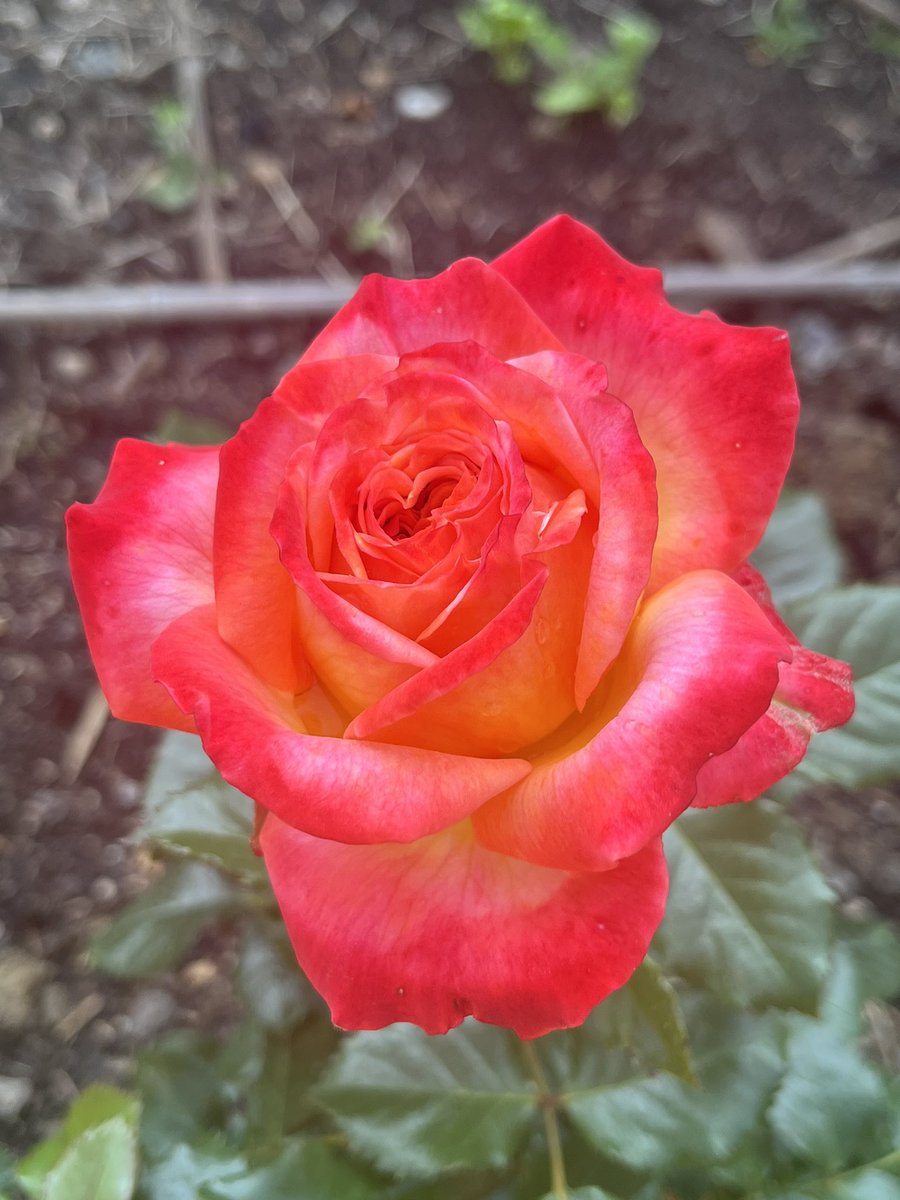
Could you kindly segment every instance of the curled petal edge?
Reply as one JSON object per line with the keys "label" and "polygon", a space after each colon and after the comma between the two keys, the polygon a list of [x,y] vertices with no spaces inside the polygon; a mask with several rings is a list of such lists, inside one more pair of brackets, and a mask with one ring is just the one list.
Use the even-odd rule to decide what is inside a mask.
{"label": "curled petal edge", "polygon": [[74,504],[67,513],[68,546],[72,578],[94,664],[112,713],[121,719],[192,732],[194,723],[176,706],[151,674],[151,645],[168,623],[196,606],[208,603],[213,597],[212,545],[219,448],[153,444],[126,438],[118,443],[103,487],[93,504]]}
{"label": "curled petal edge", "polygon": [[733,576],[757,602],[772,624],[785,638],[791,648],[791,659],[780,666],[778,686],[769,709],[739,740],[731,750],[710,760],[699,772],[697,793],[692,805],[701,808],[752,800],[785,776],[801,762],[814,735],[846,723],[854,712],[851,668],[846,663],[817,653],[802,646],[777,613],[763,576],[747,563]]}

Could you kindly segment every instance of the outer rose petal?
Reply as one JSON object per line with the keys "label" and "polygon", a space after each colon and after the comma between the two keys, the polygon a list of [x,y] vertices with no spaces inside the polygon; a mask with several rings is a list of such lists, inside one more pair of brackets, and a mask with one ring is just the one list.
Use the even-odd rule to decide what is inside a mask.
{"label": "outer rose petal", "polygon": [[790,649],[753,600],[731,579],[715,572],[694,572],[677,580],[641,606],[623,650],[596,699],[566,739],[564,730],[533,756],[534,771],[506,795],[498,797],[473,815],[476,834],[484,846],[537,863],[569,869],[601,869],[631,854],[670,825],[694,798],[698,770],[712,755],[728,749],[766,711],[778,679],[778,662],[790,656]]}
{"label": "outer rose petal", "polygon": [[326,734],[333,731],[334,714],[319,695],[309,694],[297,697],[268,688],[218,635],[213,606],[206,606],[175,621],[156,642],[153,652],[154,671],[180,707],[193,715],[206,751],[228,781],[285,821],[317,837],[352,842],[409,841],[440,830],[466,816],[474,808],[527,773],[530,765],[521,760],[485,760],[440,754],[406,747],[387,747],[330,736],[314,736],[324,718]]}
{"label": "outer rose petal", "polygon": [[482,1021],[511,1028],[526,1039],[582,1023],[593,1006],[626,982],[643,957],[663,913],[668,882],[658,840],[609,872],[568,874],[505,858],[480,848],[464,825],[407,846],[349,846],[308,837],[270,817],[262,827],[261,844],[269,874],[301,966],[330,1006],[334,1023],[345,1029],[376,1029],[397,1021],[413,1022],[431,1034],[446,1033],[470,1014]]}
{"label": "outer rose petal", "polygon": [[74,504],[67,513],[68,541],[71,572],[93,660],[112,712],[121,719],[191,731],[193,722],[181,712],[151,674],[150,655],[152,642],[169,623],[187,611],[213,599],[212,545],[219,448],[160,445],[128,439],[118,442],[106,481],[93,505]]}
{"label": "outer rose petal", "polygon": [[780,618],[772,603],[771,596],[762,576],[746,563],[734,576],[757,601],[772,623],[786,638],[793,650],[793,658],[780,666],[778,687],[768,710],[729,751],[711,760],[700,770],[694,807],[702,807],[754,799],[793,769],[803,759],[812,735],[845,723],[853,714],[852,672],[848,665],[804,648]]}
{"label": "outer rose petal", "polygon": [[706,566],[732,571],[756,545],[772,512],[791,457],[799,403],[789,360],[788,336],[779,330],[728,326],[709,314],[690,316],[671,308],[664,298],[659,271],[637,268],[620,257],[591,230],[566,216],[553,218],[495,261],[494,268],[511,282],[569,350],[594,358],[607,367],[610,392],[633,408],[641,438],[655,460],[660,501],[660,523],[651,588],[657,588],[681,573]]}
{"label": "outer rose petal", "polygon": [[560,344],[515,289],[479,259],[462,259],[432,279],[402,281],[372,274],[364,279],[354,297],[337,314],[313,342],[300,361],[341,358],[353,354],[405,354],[441,342],[476,341],[501,360],[545,349],[561,349]]}
{"label": "outer rose petal", "polygon": [[291,689],[312,679],[300,655],[295,656],[295,621],[294,584],[282,565],[269,527],[288,460],[298,447],[314,438],[331,410],[356,398],[367,384],[393,367],[395,360],[365,356],[327,364],[297,365],[281,382],[274,397],[264,401],[253,415],[221,450],[221,485],[217,495],[215,537],[215,576],[218,623],[221,634],[272,686]]}

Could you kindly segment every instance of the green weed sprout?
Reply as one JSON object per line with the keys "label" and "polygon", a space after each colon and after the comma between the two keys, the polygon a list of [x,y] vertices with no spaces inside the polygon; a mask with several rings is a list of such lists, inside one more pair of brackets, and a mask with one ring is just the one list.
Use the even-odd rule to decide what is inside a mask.
{"label": "green weed sprout", "polygon": [[660,35],[657,25],[642,13],[627,11],[605,21],[606,47],[597,51],[581,48],[567,30],[553,21],[539,4],[524,0],[477,0],[457,12],[459,22],[472,45],[492,55],[496,77],[505,84],[518,85],[530,77],[536,60],[549,70],[549,79],[534,92],[533,103],[538,110],[553,117],[566,118],[577,113],[601,111],[612,125],[619,128],[629,125],[642,107],[638,87],[642,66],[658,44]]}
{"label": "green weed sprout", "polygon": [[464,33],[472,45],[492,56],[496,77],[505,84],[513,86],[523,83],[531,74],[533,56],[550,65],[564,61],[570,52],[571,42],[568,33],[551,19],[540,5],[526,0],[476,0],[457,11],[457,16]]}
{"label": "green weed sprout", "polygon": [[384,250],[389,247],[395,234],[388,221],[377,215],[362,215],[354,221],[348,233],[347,244],[353,254],[362,254],[374,250]]}
{"label": "green weed sprout", "polygon": [[544,114],[560,117],[597,110],[602,111],[613,126],[620,128],[627,126],[640,111],[639,78],[645,62],[658,44],[660,36],[658,26],[646,16],[636,13],[625,13],[607,21],[606,32],[608,48],[594,54],[580,53],[546,85],[539,89],[534,99],[535,106]]}
{"label": "green weed sprout", "polygon": [[191,150],[188,115],[183,105],[175,99],[167,98],[153,104],[150,113],[152,136],[159,160],[142,189],[143,198],[162,211],[170,213],[182,211],[190,207],[195,200],[197,186],[196,169]]}
{"label": "green weed sprout", "polygon": [[757,47],[768,59],[784,61],[790,63],[798,61],[803,58],[811,46],[821,40],[822,32],[809,13],[806,0],[773,0],[764,13],[754,12],[755,39]]}

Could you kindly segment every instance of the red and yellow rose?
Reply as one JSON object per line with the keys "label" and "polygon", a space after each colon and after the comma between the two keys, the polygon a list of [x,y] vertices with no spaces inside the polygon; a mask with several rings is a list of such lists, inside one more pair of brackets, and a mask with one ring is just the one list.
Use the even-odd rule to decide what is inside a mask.
{"label": "red and yellow rose", "polygon": [[235,436],[219,448],[121,442],[99,499],[69,512],[71,566],[92,653],[114,714],[126,719],[197,732],[222,775],[265,809],[261,848],[300,962],[341,1026],[360,1030],[404,1020],[441,1033],[471,1014],[530,1036],[577,1023],[638,965],[663,914],[667,879],[659,836],[685,808],[751,799],[798,763],[813,732],[847,720],[853,705],[846,666],[802,649],[774,612],[764,583],[746,563],[770,516],[791,457],[798,407],[785,333],[680,314],[665,303],[658,273],[628,265],[587,228],[560,216],[489,265],[465,259],[434,279],[404,282],[371,276]]}

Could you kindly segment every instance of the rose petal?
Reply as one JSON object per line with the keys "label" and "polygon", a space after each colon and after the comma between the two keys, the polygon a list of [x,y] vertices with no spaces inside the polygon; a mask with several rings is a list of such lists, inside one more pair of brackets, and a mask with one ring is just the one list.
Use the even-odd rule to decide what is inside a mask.
{"label": "rose petal", "polygon": [[561,348],[559,343],[515,289],[479,259],[462,259],[432,279],[402,281],[372,274],[364,279],[354,297],[341,309],[309,347],[301,361],[341,358],[353,354],[401,354],[442,342],[475,341],[503,360],[543,349]]}
{"label": "rose petal", "polygon": [[[597,466],[574,423],[564,395],[559,394],[539,370],[533,370],[531,364],[545,361],[539,356],[526,356],[509,363],[503,362],[475,342],[462,342],[453,344],[439,344],[419,353],[410,353],[400,358],[397,375],[433,375],[438,384],[434,394],[439,394],[439,381],[445,376],[456,376],[466,381],[479,405],[494,418],[509,425],[523,459],[529,464],[570,477],[580,485],[596,503],[597,497]],[[592,394],[605,388],[604,369],[593,363]]]}
{"label": "rose petal", "polygon": [[641,606],[620,657],[583,717],[533,753],[534,771],[505,796],[500,796],[473,815],[478,840],[489,848],[545,865],[571,869],[601,869],[633,853],[650,838],[658,835],[693,801],[699,768],[713,755],[730,748],[768,708],[778,679],[778,663],[791,655],[788,645],[745,591],[727,576],[711,572],[693,572],[669,585]]}
{"label": "rose petal", "polygon": [[781,664],[775,696],[768,710],[729,751],[710,760],[700,771],[694,807],[704,807],[754,799],[793,769],[803,758],[813,734],[844,724],[853,714],[852,671],[848,665],[803,647],[783,622],[775,609],[766,582],[756,570],[746,564],[734,574],[736,579],[760,605],[776,629],[785,637],[792,649],[793,659]]}
{"label": "rose petal", "polygon": [[653,589],[694,568],[711,567],[730,572],[742,562],[760,539],[778,495],[791,455],[799,407],[786,334],[776,329],[731,327],[706,314],[692,317],[672,309],[664,299],[659,272],[638,268],[621,258],[591,230],[567,217],[555,217],[495,261],[494,268],[511,282],[568,349],[602,362],[609,372],[609,389],[634,411],[640,436],[656,464],[660,507],[660,529],[654,561]]}
{"label": "rose petal", "polygon": [[530,765],[521,760],[483,760],[401,747],[378,746],[333,736],[315,736],[321,727],[326,735],[335,729],[336,717],[317,690],[297,697],[268,688],[218,635],[212,605],[187,614],[169,626],[153,647],[153,669],[181,709],[193,715],[205,749],[226,780],[286,822],[316,837],[356,843],[412,840],[443,829],[528,772]]}
{"label": "rose petal", "polygon": [[[506,753],[533,739],[518,729],[523,714],[522,695],[505,690],[513,685],[507,668],[503,673],[504,687],[497,689],[497,680],[485,678],[485,672],[509,647],[515,647],[533,620],[534,611],[549,573],[543,564],[531,562],[525,584],[501,612],[473,638],[436,661],[433,665],[417,673],[357,716],[344,733],[347,738],[389,737],[392,741],[449,748],[455,752]],[[471,708],[458,695],[449,714],[436,703],[469,683],[475,691]],[[415,714],[415,722],[407,722]]]}
{"label": "rose petal", "polygon": [[369,383],[394,370],[397,365],[397,356],[365,352],[359,355],[340,356],[339,360],[319,365],[304,359],[295,364],[280,380],[273,394],[306,422],[303,441],[314,440],[328,416],[338,407],[352,401]]}
{"label": "rose petal", "polygon": [[317,363],[295,367],[280,383],[273,398],[266,400],[222,449],[215,531],[215,582],[220,634],[273,686],[290,689],[309,684],[308,669],[296,652],[294,585],[280,561],[278,550],[269,529],[277,495],[289,459],[300,446],[315,438],[325,419],[335,408],[352,401],[366,385],[392,367],[393,360],[366,355],[327,365]]}
{"label": "rose petal", "polygon": [[[510,554],[509,547],[485,553],[474,609],[481,612],[481,625],[443,646],[441,658],[398,686],[356,717],[346,735],[462,753],[507,754],[538,740],[562,723],[574,708],[575,657],[591,555],[591,529],[572,520],[566,523],[571,540],[545,552],[538,550],[510,560],[508,573],[520,581],[508,600],[498,604],[497,598],[509,593],[502,562]],[[452,612],[438,634],[457,635],[466,629]]]}
{"label": "rose petal", "polygon": [[300,643],[316,674],[352,716],[409,678],[415,670],[437,662],[436,656],[418,643],[354,606],[327,586],[309,560],[306,537],[307,525],[297,488],[286,482],[280,489],[271,531],[280,549],[281,559],[297,586],[298,626]]}
{"label": "rose petal", "polygon": [[409,584],[401,584],[375,579],[358,579],[354,577],[319,573],[320,577],[336,595],[410,639],[425,642],[424,636],[446,607],[448,593],[459,594],[472,576],[472,566],[458,553],[441,562],[422,579]]}
{"label": "rose petal", "polygon": [[264,400],[254,415],[223,448],[221,473],[222,485],[218,492],[215,538],[215,570],[218,628],[224,640],[247,659],[261,676],[274,687],[294,691],[311,684],[311,673],[296,650],[296,616],[295,587],[290,576],[281,563],[277,546],[269,530],[275,499],[287,462],[304,435],[303,420],[276,399]]}
{"label": "rose petal", "polygon": [[445,1033],[471,1014],[479,1020],[507,1027],[526,1038],[581,1024],[594,1006],[626,982],[643,957],[663,913],[667,883],[665,865],[658,841],[609,872],[569,874],[508,859],[480,848],[463,826],[407,846],[348,846],[308,837],[270,817],[263,826],[261,844],[276,895],[302,968],[330,1006],[333,1020],[340,1028],[370,1030],[398,1021],[415,1023],[431,1034]]}
{"label": "rose petal", "polygon": [[575,428],[590,452],[599,481],[599,520],[576,669],[575,694],[577,706],[582,708],[621,648],[640,597],[649,579],[658,523],[655,463],[639,438],[632,412],[619,400],[605,393],[606,369],[581,356],[548,352],[517,360],[517,365],[541,378],[562,398]]}
{"label": "rose petal", "polygon": [[212,561],[213,521],[220,448],[160,445],[127,439],[117,445],[106,481],[94,504],[74,504],[67,513],[68,543],[73,583],[80,606],[91,654],[112,713],[122,719],[190,731],[194,727],[154,679],[150,667],[151,643],[170,622],[192,608],[209,602],[213,595]]}
{"label": "rose petal", "polygon": [[[351,495],[346,486],[355,480],[362,486],[379,454],[386,468],[392,462],[414,462],[420,470],[430,451],[437,462],[444,454],[464,455],[484,468],[478,483],[466,499],[463,529],[474,561],[500,511],[500,498],[505,497],[504,512],[522,513],[531,495],[517,448],[506,425],[495,421],[477,404],[478,394],[466,381],[454,377],[421,375],[389,379],[371,390],[379,393],[336,413],[324,426],[308,464],[291,476],[302,507],[306,493],[310,562],[320,570],[329,562],[336,529],[343,556],[353,570],[353,549],[346,546],[347,534],[333,508],[335,502],[356,510],[359,497]],[[408,565],[414,548],[420,540],[418,536],[396,546],[393,553],[399,564]],[[390,474],[399,479],[401,470]]]}

